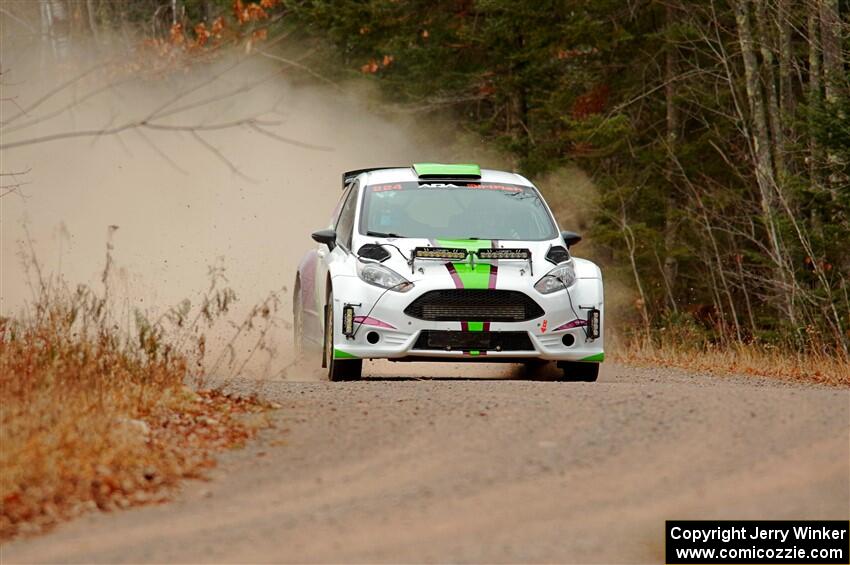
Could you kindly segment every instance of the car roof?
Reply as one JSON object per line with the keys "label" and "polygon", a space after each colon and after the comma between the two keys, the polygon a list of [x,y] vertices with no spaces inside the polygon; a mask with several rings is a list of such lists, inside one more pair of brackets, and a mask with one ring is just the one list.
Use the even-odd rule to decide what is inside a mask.
{"label": "car roof", "polygon": [[[374,184],[395,182],[416,181],[420,180],[416,173],[412,167],[398,167],[400,168],[379,169],[366,172],[361,174],[366,175],[365,184]],[[531,182],[520,174],[490,169],[481,169],[481,175],[480,182],[493,182],[513,184],[525,186],[534,186]],[[440,182],[438,179],[434,182]]]}

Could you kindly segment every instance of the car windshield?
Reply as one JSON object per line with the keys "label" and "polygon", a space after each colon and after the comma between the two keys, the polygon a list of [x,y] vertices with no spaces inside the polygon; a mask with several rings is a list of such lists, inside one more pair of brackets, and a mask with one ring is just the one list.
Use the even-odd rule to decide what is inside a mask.
{"label": "car windshield", "polygon": [[366,186],[359,230],[361,234],[388,237],[433,238],[454,239],[545,240],[557,237],[556,229],[536,190],[530,187],[503,183],[461,183],[457,185],[442,183],[401,182]]}

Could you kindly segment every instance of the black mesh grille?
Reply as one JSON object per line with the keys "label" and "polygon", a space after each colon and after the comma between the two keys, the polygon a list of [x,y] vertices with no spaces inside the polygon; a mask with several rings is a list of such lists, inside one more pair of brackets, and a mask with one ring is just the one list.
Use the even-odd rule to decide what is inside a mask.
{"label": "black mesh grille", "polygon": [[415,318],[432,321],[471,321],[494,322],[517,322],[530,320],[542,316],[544,312],[536,302],[522,292],[490,289],[447,289],[427,292],[409,305],[405,310],[406,314]]}
{"label": "black mesh grille", "polygon": [[432,330],[422,330],[414,346],[414,350],[479,351],[533,351],[534,347],[527,332],[519,331],[495,332],[479,332]]}

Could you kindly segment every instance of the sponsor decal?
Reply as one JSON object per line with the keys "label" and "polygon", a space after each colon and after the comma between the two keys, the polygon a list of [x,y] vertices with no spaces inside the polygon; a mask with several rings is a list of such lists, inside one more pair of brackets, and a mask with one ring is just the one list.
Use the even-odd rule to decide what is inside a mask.
{"label": "sponsor decal", "polygon": [[583,327],[588,325],[587,320],[581,319],[576,319],[561,325],[555,328],[551,331],[559,331],[576,328],[577,327]]}
{"label": "sponsor decal", "polygon": [[400,183],[392,183],[394,184],[389,184],[371,185],[370,188],[371,192],[381,192],[399,190],[404,189]]}
{"label": "sponsor decal", "polygon": [[547,329],[548,321],[544,319],[540,327],[541,333],[545,333]]}
{"label": "sponsor decal", "polygon": [[533,195],[535,192],[533,188],[528,186],[503,183],[483,183],[476,181],[468,181],[458,178],[434,182],[423,179],[416,181],[406,181],[400,182],[369,185],[368,190],[373,193],[426,189],[444,189],[477,190],[495,191],[513,193],[517,194],[526,192]]}
{"label": "sponsor decal", "polygon": [[487,190],[494,190],[512,192],[523,192],[524,188],[520,186],[507,184],[495,183],[489,183],[485,184],[477,183],[471,183],[466,185],[466,188],[474,189]]}
{"label": "sponsor decal", "polygon": [[354,322],[363,325],[389,329],[397,329],[396,327],[386,322],[382,321],[378,319],[367,316],[354,316]]}

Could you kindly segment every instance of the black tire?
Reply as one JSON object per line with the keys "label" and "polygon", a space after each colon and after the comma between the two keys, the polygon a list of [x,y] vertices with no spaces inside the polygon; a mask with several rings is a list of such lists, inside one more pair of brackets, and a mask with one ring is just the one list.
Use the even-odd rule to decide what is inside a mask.
{"label": "black tire", "polygon": [[574,382],[596,382],[598,378],[600,364],[593,362],[580,362],[560,361],[557,366],[563,371],[563,375],[560,380]]}
{"label": "black tire", "polygon": [[327,365],[328,373],[328,379],[333,382],[360,380],[362,373],[362,359],[334,359],[333,340],[334,329],[333,296],[331,291],[328,296],[325,313],[323,359]]}
{"label": "black tire", "polygon": [[295,290],[293,298],[293,352],[296,359],[301,359],[304,354],[303,316],[303,309],[300,286],[300,281],[296,281]]}
{"label": "black tire", "polygon": [[548,366],[550,362],[539,359],[534,359],[523,363],[523,370],[522,374],[523,378],[535,380],[535,379],[539,380],[546,376]]}

